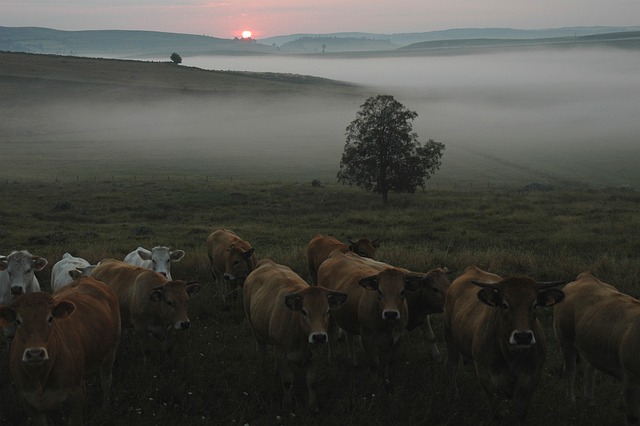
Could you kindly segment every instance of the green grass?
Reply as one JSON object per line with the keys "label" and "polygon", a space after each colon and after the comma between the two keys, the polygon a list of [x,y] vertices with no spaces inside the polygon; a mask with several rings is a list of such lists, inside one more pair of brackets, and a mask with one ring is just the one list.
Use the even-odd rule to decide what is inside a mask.
{"label": "green grass", "polygon": [[[306,410],[306,390],[301,376],[295,387],[295,415],[280,410],[282,392],[271,353],[268,371],[260,371],[257,353],[242,310],[223,306],[211,279],[204,240],[213,229],[220,226],[231,228],[254,245],[259,258],[267,257],[289,266],[308,280],[304,249],[315,233],[331,234],[343,240],[365,236],[380,238],[379,260],[418,271],[445,266],[459,274],[471,263],[501,275],[526,274],[540,280],[571,279],[585,270],[631,294],[639,293],[640,218],[636,213],[640,194],[629,190],[586,190],[531,192],[493,188],[473,191],[433,190],[411,194],[390,194],[390,205],[384,209],[379,196],[345,186],[327,185],[323,188],[279,182],[192,179],[184,181],[86,181],[70,182],[4,181],[0,187],[0,254],[22,248],[49,259],[49,265],[37,274],[43,287],[48,290],[51,267],[66,251],[94,262],[106,257],[122,258],[138,245],[149,247],[160,244],[186,250],[186,258],[172,266],[172,276],[202,282],[203,289],[189,304],[192,329],[174,334],[175,344],[170,363],[157,353],[145,364],[139,342],[129,333],[125,333],[116,362],[110,415],[99,412],[99,384],[97,378],[89,379],[86,417],[89,425],[155,425],[402,424],[475,425],[485,423],[488,403],[470,366],[459,367],[460,400],[454,401],[446,395],[447,378],[443,364],[430,360],[426,345],[417,331],[407,336],[399,351],[394,392],[390,395],[362,369],[348,368],[345,349],[340,344],[336,362],[330,365],[324,357],[318,391],[321,413],[314,416]],[[621,384],[606,376],[598,377],[595,410],[587,411],[582,399],[575,415],[566,407],[560,357],[551,329],[552,311],[543,311],[541,318],[547,336],[549,351],[542,381],[531,404],[530,425],[579,424],[623,424]],[[0,387],[0,418],[6,423],[23,418],[9,386]],[[6,349],[0,349],[0,383],[9,383]],[[441,353],[447,353],[442,341],[440,316],[433,316]]]}

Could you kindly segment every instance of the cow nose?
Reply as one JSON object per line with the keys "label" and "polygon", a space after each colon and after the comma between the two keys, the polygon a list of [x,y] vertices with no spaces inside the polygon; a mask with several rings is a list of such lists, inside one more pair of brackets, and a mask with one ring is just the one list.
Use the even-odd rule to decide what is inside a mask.
{"label": "cow nose", "polygon": [[327,342],[328,341],[328,337],[326,333],[322,332],[315,332],[317,333],[312,333],[309,337],[309,343],[316,344],[323,344]]}
{"label": "cow nose", "polygon": [[384,310],[383,313],[383,320],[393,322],[397,321],[400,317],[400,315],[399,311],[395,310]]}
{"label": "cow nose", "polygon": [[13,286],[10,290],[11,294],[17,296],[21,295],[24,293],[24,289],[21,287],[17,286]]}
{"label": "cow nose", "polygon": [[182,330],[190,328],[191,323],[190,322],[188,319],[187,321],[183,321],[178,324],[176,328],[178,329],[182,329]]}
{"label": "cow nose", "polygon": [[47,360],[48,356],[47,352],[45,348],[28,348],[24,351],[22,360],[23,362],[34,363],[42,362]]}
{"label": "cow nose", "polygon": [[224,280],[228,280],[230,281],[234,279],[233,275],[226,273],[223,274],[223,278]]}
{"label": "cow nose", "polygon": [[520,346],[529,346],[535,343],[535,338],[533,334],[530,330],[525,331],[514,331],[512,334],[511,343]]}

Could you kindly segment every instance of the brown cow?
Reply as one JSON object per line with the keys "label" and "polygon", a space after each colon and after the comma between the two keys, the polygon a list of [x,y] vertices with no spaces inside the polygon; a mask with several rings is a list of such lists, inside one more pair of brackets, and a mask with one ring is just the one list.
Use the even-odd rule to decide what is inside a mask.
{"label": "brown cow", "polygon": [[[354,347],[355,336],[359,335],[362,345],[371,367],[376,370],[381,363],[384,367],[383,374],[388,383],[391,378],[395,354],[400,338],[404,334],[408,319],[408,310],[404,292],[416,290],[424,279],[393,267],[379,269],[362,261],[361,257],[353,253],[345,253],[335,250],[320,266],[318,273],[318,285],[347,294],[347,302],[331,314],[337,325],[346,332],[349,362],[353,365],[358,365]],[[382,363],[380,359],[381,354],[385,356]]]}
{"label": "brown cow", "polygon": [[117,297],[111,288],[91,277],[83,277],[59,290],[52,296],[43,292],[28,293],[16,298],[10,307],[0,306],[0,317],[17,325],[15,336],[10,349],[10,374],[33,424],[46,425],[47,421],[44,412],[58,409],[60,403],[67,402],[69,406],[69,424],[83,425],[84,391],[84,376],[100,372],[104,406],[108,406],[112,375],[112,369],[121,333],[120,313]]}
{"label": "brown cow", "polygon": [[267,345],[273,345],[277,352],[284,390],[283,407],[288,410],[291,406],[292,400],[293,375],[292,364],[306,367],[306,379],[308,390],[308,406],[314,412],[319,411],[315,386],[317,380],[318,360],[314,353],[321,346],[328,342],[329,313],[331,309],[343,304],[346,298],[345,294],[316,286],[310,286],[299,276],[289,268],[275,263],[267,258],[258,262],[257,267],[246,279],[243,291],[245,312],[250,325],[264,366]]}
{"label": "brown cow", "polygon": [[313,282],[317,284],[317,271],[320,266],[329,256],[333,250],[338,250],[344,253],[351,251],[361,256],[374,259],[376,251],[379,247],[378,238],[372,241],[367,238],[362,238],[354,242],[350,240],[348,245],[343,243],[334,237],[318,234],[310,241],[307,247],[307,251],[308,269]]}
{"label": "brown cow", "polygon": [[[436,268],[424,273],[411,271],[404,268],[398,268],[410,275],[416,276],[424,278],[416,291],[407,292],[405,295],[408,309],[408,319],[406,329],[411,331],[417,328],[421,329],[427,341],[429,351],[433,359],[439,359],[440,353],[436,344],[436,337],[431,324],[429,314],[438,313],[443,312],[445,298],[447,290],[450,284],[448,277],[449,271],[445,268]],[[353,257],[353,260],[367,264],[379,270],[383,270],[394,266],[371,259],[362,257],[358,258]]]}
{"label": "brown cow", "polygon": [[[186,282],[181,280],[170,281],[162,274],[115,259],[108,259],[102,261],[90,275],[109,285],[117,294],[120,305],[123,322],[132,324],[137,334],[142,338],[147,337],[149,333],[163,342],[163,349],[167,354],[171,348],[168,332],[171,328],[182,330],[189,328],[191,324],[187,314],[187,301],[201,289],[200,284]],[[146,356],[150,353],[150,341],[144,343]]]}
{"label": "brown cow", "polygon": [[[207,237],[207,252],[213,276],[220,289],[223,302],[226,303],[227,297],[233,291],[233,298],[235,299],[249,273],[256,267],[256,260],[255,251],[251,244],[237,236],[233,231],[222,228],[218,228]],[[230,287],[233,282],[237,286],[232,290]]]}
{"label": "brown cow", "polygon": [[448,351],[448,374],[451,379],[451,390],[457,395],[455,373],[461,356],[474,362],[480,383],[492,403],[492,412],[497,417],[504,416],[502,396],[513,399],[515,413],[519,422],[524,422],[531,396],[537,386],[546,355],[546,346],[544,334],[536,315],[536,308],[551,306],[561,301],[565,295],[561,290],[549,288],[565,282],[538,283],[529,277],[512,277],[504,278],[471,266],[451,284],[447,293],[444,314],[444,336]]}
{"label": "brown cow", "polygon": [[575,404],[574,385],[577,354],[585,366],[585,393],[590,405],[594,405],[594,371],[598,370],[623,380],[626,408],[627,425],[638,425],[640,418],[640,333],[640,301],[619,291],[614,287],[599,280],[590,273],[586,272],[579,275],[574,282],[567,284],[563,289],[566,296],[565,301],[555,307],[554,320],[554,327],[564,360],[564,367],[567,380],[567,397]]}

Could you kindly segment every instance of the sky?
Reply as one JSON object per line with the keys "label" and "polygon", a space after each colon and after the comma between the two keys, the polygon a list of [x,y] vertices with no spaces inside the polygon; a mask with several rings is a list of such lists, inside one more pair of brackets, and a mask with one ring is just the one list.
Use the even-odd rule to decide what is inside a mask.
{"label": "sky", "polygon": [[635,26],[640,24],[640,1],[635,0],[369,0],[99,0],[1,0],[0,5],[0,26],[15,27],[35,26],[64,30],[89,30],[106,29],[159,31],[203,35],[224,38],[242,37],[242,31],[251,31],[254,39],[301,33],[366,32],[390,34],[394,33],[421,32],[457,28],[502,27],[524,29],[535,29],[580,26]]}

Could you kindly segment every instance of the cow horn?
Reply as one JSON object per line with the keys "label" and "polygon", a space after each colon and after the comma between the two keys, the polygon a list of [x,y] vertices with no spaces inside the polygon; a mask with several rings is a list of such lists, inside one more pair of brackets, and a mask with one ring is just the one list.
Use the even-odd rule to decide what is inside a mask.
{"label": "cow horn", "polygon": [[495,283],[490,283],[480,282],[482,281],[471,280],[471,283],[477,286],[484,288],[493,289],[491,290],[496,290]]}
{"label": "cow horn", "polygon": [[569,281],[565,280],[560,280],[556,281],[542,282],[537,282],[536,284],[538,289],[541,290],[561,285],[565,284]]}
{"label": "cow horn", "polygon": [[152,290],[155,291],[162,291],[164,287],[165,286],[161,285],[159,286],[153,287]]}

